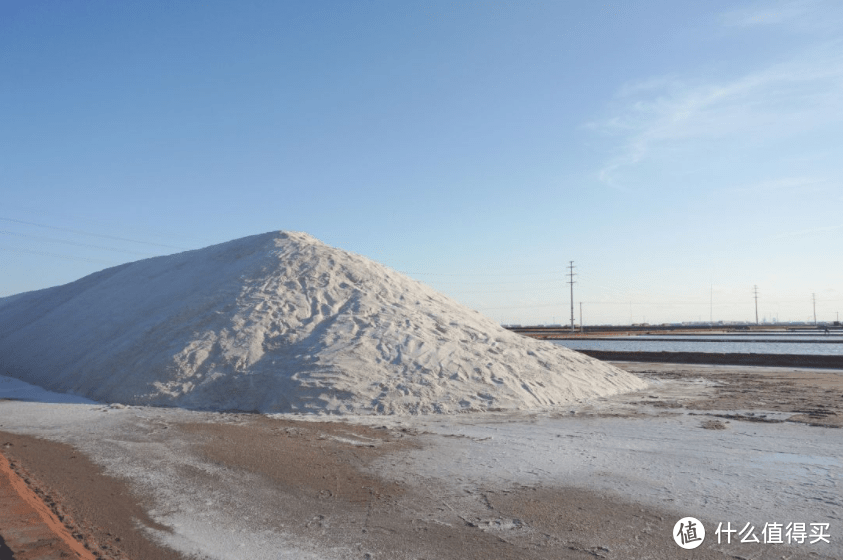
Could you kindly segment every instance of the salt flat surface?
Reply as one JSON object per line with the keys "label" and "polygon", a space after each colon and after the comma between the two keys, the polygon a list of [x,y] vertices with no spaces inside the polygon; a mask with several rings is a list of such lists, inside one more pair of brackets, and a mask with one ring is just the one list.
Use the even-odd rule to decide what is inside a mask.
{"label": "salt flat surface", "polygon": [[449,423],[426,421],[417,427],[441,435],[457,435],[461,438],[432,438],[434,447],[412,452],[394,468],[386,461],[377,468],[399,478],[409,472],[442,480],[471,481],[484,480],[494,484],[567,485],[613,492],[645,504],[682,510],[688,515],[722,521],[763,523],[777,521],[832,522],[838,526],[843,514],[843,489],[840,484],[843,471],[843,436],[837,428],[806,429],[804,425],[732,422],[729,430],[701,430],[700,417],[683,414],[672,417],[624,418],[582,418],[484,419],[476,418]]}
{"label": "salt flat surface", "polygon": [[646,385],[636,376],[568,349],[508,332],[486,317],[393,270],[358,255],[329,247],[304,233],[273,232],[165,257],[153,258],[109,268],[66,285],[0,299],[0,371],[51,390],[74,394],[104,402],[173,406],[206,410],[375,414],[445,413],[500,409],[518,410],[560,405],[598,396],[639,389]]}

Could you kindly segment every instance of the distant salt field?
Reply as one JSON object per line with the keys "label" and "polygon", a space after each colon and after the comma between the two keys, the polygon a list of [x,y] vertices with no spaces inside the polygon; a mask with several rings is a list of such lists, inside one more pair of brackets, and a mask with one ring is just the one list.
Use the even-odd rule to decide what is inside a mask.
{"label": "distant salt field", "polygon": [[815,332],[806,333],[778,332],[761,332],[739,333],[735,332],[725,333],[714,333],[686,334],[682,333],[646,334],[622,337],[622,338],[651,339],[659,340],[679,338],[686,340],[705,340],[714,338],[723,340],[754,341],[774,340],[785,342],[789,341],[832,342],[843,342],[843,331],[830,331],[828,335]]}
{"label": "distant salt field", "polygon": [[843,355],[843,336],[836,334],[825,336],[766,334],[738,335],[730,334],[662,335],[646,335],[597,339],[577,339],[551,340],[555,343],[576,350],[590,350],[636,352],[679,352],[779,354],[812,355]]}

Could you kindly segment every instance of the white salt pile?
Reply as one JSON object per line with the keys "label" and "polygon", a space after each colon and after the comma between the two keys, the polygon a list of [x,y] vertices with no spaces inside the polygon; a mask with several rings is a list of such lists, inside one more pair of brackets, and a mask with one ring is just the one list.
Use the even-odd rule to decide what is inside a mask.
{"label": "white salt pile", "polygon": [[197,409],[278,412],[381,413],[447,413],[471,410],[528,409],[643,388],[644,382],[630,374],[576,352],[508,332],[494,322],[423,285],[369,259],[327,246],[304,233],[273,232],[165,257],[152,258],[103,270],[70,284],[0,299],[0,372],[53,390],[73,393],[104,402],[177,406]]}

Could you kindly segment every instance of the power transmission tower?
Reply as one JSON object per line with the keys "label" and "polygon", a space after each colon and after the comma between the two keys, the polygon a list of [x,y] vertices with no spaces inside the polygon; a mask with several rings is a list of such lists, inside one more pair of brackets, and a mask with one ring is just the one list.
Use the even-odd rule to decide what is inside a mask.
{"label": "power transmission tower", "polygon": [[569,279],[568,283],[570,284],[571,318],[571,331],[575,333],[574,307],[573,292],[573,284],[575,283],[574,276],[577,276],[574,272],[574,261],[569,261]]}
{"label": "power transmission tower", "polygon": [[756,321],[756,325],[760,324],[759,323],[758,316],[758,292],[757,285],[755,285],[754,288],[755,309]]}
{"label": "power transmission tower", "polygon": [[582,302],[579,303],[580,311],[579,317],[580,319],[580,332],[583,333],[584,331],[584,329],[582,317]]}
{"label": "power transmission tower", "polygon": [[812,293],[813,309],[814,322],[815,326],[817,325],[816,310],[816,300],[815,293]]}

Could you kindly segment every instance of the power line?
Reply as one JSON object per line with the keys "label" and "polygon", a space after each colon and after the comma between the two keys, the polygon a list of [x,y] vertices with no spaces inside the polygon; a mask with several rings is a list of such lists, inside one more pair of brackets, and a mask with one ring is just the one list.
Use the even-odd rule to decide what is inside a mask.
{"label": "power line", "polygon": [[0,250],[12,252],[16,252],[33,254],[69,260],[83,261],[87,262],[114,265],[117,263],[96,259],[91,259],[82,257],[78,257],[28,249],[15,248],[0,246]]}
{"label": "power line", "polygon": [[41,224],[3,217],[0,217],[1,220],[39,227],[61,231],[65,231],[78,234],[114,240],[123,241],[180,250],[187,250],[187,248],[151,242],[131,239],[103,234],[99,234],[70,228],[66,228]]}
{"label": "power line", "polygon": [[508,309],[524,309],[528,308],[551,307],[556,307],[560,304],[558,303],[549,303],[529,305],[504,306],[486,307],[478,308],[478,310],[485,310]]}
{"label": "power line", "polygon": [[540,275],[551,276],[557,276],[561,271],[547,272],[519,273],[496,273],[492,274],[482,273],[444,273],[422,272],[418,272],[398,271],[403,274],[408,275],[437,276],[460,277],[469,277],[478,276],[482,277],[497,276],[536,276]]}
{"label": "power line", "polygon": [[569,267],[569,279],[568,283],[570,284],[570,294],[571,316],[571,331],[574,332],[575,331],[574,312],[573,287],[574,282],[575,284],[574,276],[576,275],[574,272],[574,261],[570,261]]}
{"label": "power line", "polygon": [[[111,228],[119,227],[126,228],[125,224],[93,219],[89,217],[71,214],[66,212],[62,213],[44,211],[43,207],[36,210],[34,209],[16,205],[7,207],[7,210],[20,211],[37,215],[43,218],[57,217],[61,219],[71,219],[77,221],[83,221],[96,226]],[[175,232],[167,230],[146,227],[142,228],[128,226],[128,228],[139,234],[155,235],[161,237],[176,237],[189,240],[206,242],[210,244],[214,241],[210,238],[198,237],[180,232]]]}
{"label": "power line", "polygon": [[[638,301],[630,301],[584,301],[584,303],[596,305],[651,305],[655,306],[666,305],[694,305],[703,306],[710,305],[709,302],[699,301],[660,301],[656,302]],[[784,303],[792,303],[798,301],[804,301],[804,297],[799,299],[767,300],[771,303],[781,304]],[[719,301],[717,306],[722,307],[728,305],[736,305],[745,304],[745,301]]]}
{"label": "power line", "polygon": [[[707,305],[707,302],[638,302],[596,301],[585,301],[581,303],[592,305],[611,305],[615,306],[636,305],[643,305],[652,307],[694,306],[692,305],[702,306]],[[512,305],[506,306],[482,307],[478,307],[478,310],[513,309],[547,307],[554,307],[559,305],[559,301],[555,302],[548,302],[536,304]],[[732,305],[738,305],[746,302],[736,301],[726,301],[718,303],[719,306]]]}
{"label": "power line", "polygon": [[[467,281],[458,281],[446,280],[432,279],[425,281],[439,285],[466,285],[477,286],[488,285],[492,286],[505,285],[526,285],[528,281],[520,280],[509,280],[489,282]],[[545,280],[540,280],[536,283],[541,284],[553,285],[558,288],[558,273],[553,281]],[[538,285],[530,283],[529,285]]]}
{"label": "power line", "polygon": [[46,237],[34,236],[29,235],[16,232],[4,231],[0,231],[0,235],[7,235],[27,238],[45,242],[58,243],[83,247],[99,249],[126,253],[143,256],[154,256],[153,254],[117,248],[94,245]]}
{"label": "power line", "polygon": [[[443,288],[438,291],[459,294],[490,294],[513,293],[523,293],[527,290],[521,289],[491,290],[464,290],[456,288]],[[533,289],[534,288],[528,289],[529,293],[533,294],[538,293],[544,293],[558,290],[558,283],[557,286]]]}

